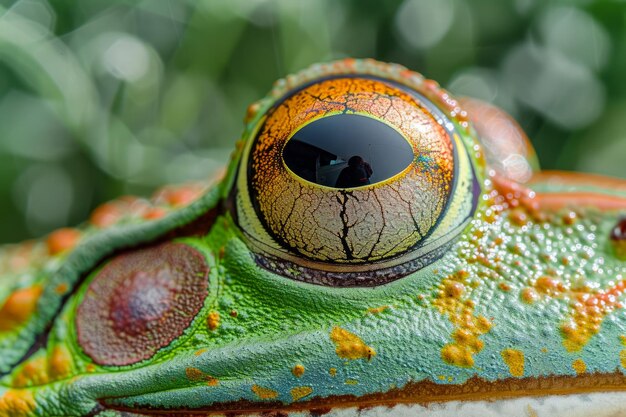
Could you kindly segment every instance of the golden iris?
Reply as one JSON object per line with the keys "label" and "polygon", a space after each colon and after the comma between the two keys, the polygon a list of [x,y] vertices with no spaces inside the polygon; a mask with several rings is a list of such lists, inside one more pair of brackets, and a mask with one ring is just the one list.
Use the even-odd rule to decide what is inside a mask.
{"label": "golden iris", "polygon": [[247,240],[255,252],[318,270],[339,271],[369,270],[396,265],[412,260],[414,250],[435,247],[449,241],[450,232],[457,236],[477,205],[476,181],[471,160],[453,122],[420,93],[393,81],[365,75],[349,75],[317,80],[296,89],[275,103],[257,123],[254,136],[244,150],[238,176],[237,218]]}

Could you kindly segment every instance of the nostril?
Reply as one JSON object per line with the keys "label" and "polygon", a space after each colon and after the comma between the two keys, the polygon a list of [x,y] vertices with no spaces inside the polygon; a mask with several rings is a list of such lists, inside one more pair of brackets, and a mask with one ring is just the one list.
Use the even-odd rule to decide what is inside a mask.
{"label": "nostril", "polygon": [[626,217],[622,217],[614,227],[611,232],[610,237],[611,242],[614,248],[616,256],[621,260],[626,260]]}

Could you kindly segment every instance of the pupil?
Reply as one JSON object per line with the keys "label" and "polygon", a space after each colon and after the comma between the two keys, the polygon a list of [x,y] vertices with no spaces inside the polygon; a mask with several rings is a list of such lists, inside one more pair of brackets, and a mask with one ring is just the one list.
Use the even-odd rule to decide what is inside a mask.
{"label": "pupil", "polygon": [[355,114],[339,114],[318,119],[299,129],[286,144],[283,151],[283,159],[290,170],[303,179],[324,186],[336,188],[354,188],[381,182],[401,172],[410,165],[414,157],[413,151],[407,140],[397,131],[388,125],[373,118]]}

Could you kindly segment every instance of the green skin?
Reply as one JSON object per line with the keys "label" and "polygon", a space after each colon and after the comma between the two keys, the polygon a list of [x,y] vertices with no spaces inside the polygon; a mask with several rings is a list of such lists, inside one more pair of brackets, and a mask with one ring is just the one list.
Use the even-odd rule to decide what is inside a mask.
{"label": "green skin", "polygon": [[[104,231],[87,225],[79,244],[73,250],[41,260],[20,271],[0,271],[0,300],[8,298],[13,291],[40,283],[44,289],[33,314],[16,328],[0,333],[0,371],[5,374],[0,386],[0,416],[96,415],[105,416],[124,415],[122,410],[180,410],[242,407],[248,410],[315,408],[315,401],[327,397],[351,395],[350,404],[368,405],[366,395],[384,393],[423,381],[459,389],[475,376],[489,382],[493,396],[506,391],[511,378],[559,376],[576,388],[577,363],[584,362],[587,373],[626,373],[620,361],[621,336],[626,334],[626,310],[613,303],[601,312],[601,326],[576,349],[568,348],[563,327],[574,318],[575,297],[585,293],[591,298],[609,290],[626,276],[626,263],[617,257],[609,236],[622,214],[626,214],[626,204],[610,209],[577,203],[575,221],[567,221],[570,210],[541,207],[523,223],[519,221],[520,210],[498,203],[491,179],[481,180],[483,197],[470,224],[441,259],[396,281],[371,288],[335,288],[298,282],[259,267],[229,211],[219,210],[206,235],[174,238],[201,251],[210,267],[209,290],[202,309],[185,332],[144,362],[120,367],[97,365],[81,348],[75,332],[75,314],[88,285],[111,254],[149,243],[223,205],[232,193],[241,152],[236,150],[225,178],[187,207],[173,211],[158,221],[141,221],[130,215]],[[455,333],[461,324],[437,304],[448,295],[460,303],[473,300],[472,318],[485,317],[491,325],[473,335],[482,345],[469,353],[473,363],[456,363],[444,354],[446,346],[455,345]],[[45,381],[32,379],[15,387],[29,361],[50,356],[59,347],[70,354],[69,371]],[[335,327],[347,330],[376,352],[348,359],[330,335]],[[538,193],[566,193],[587,192],[590,184],[566,185],[537,181],[529,186]],[[626,188],[593,186],[593,193],[600,198],[626,199]],[[247,140],[271,99],[265,99],[248,122],[243,141]],[[511,348],[524,354],[522,371],[504,360]],[[538,288],[538,278],[548,275],[561,284],[561,291]],[[211,329],[206,321],[211,311],[220,313],[219,327]],[[462,277],[458,292],[446,293],[451,277]],[[295,376],[294,366],[303,365],[304,374]],[[59,284],[67,285],[68,294],[59,295]],[[46,341],[38,349],[30,349],[36,340]],[[47,339],[38,338],[50,326]],[[329,407],[342,406],[338,398]]]}

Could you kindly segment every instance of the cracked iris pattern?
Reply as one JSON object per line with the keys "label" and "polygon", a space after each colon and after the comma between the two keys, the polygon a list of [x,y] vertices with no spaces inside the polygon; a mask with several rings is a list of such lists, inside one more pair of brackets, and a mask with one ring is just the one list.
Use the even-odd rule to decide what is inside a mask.
{"label": "cracked iris pattern", "polygon": [[[405,91],[379,80],[354,77],[330,79],[313,84],[288,97],[270,111],[253,144],[248,171],[249,188],[254,206],[266,228],[277,242],[289,250],[314,260],[341,263],[366,263],[394,257],[419,244],[434,228],[445,209],[454,181],[454,154],[452,142],[447,132],[423,103]],[[358,114],[374,118],[396,129],[411,145],[414,157],[412,163],[401,173],[380,183],[355,189],[337,189],[321,186],[305,181],[287,169],[282,156],[284,146],[298,129],[315,120],[338,114]]]}

